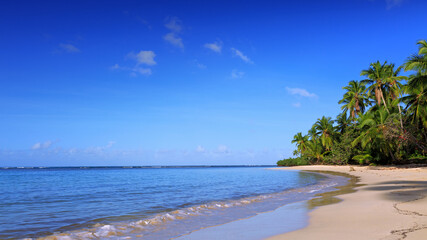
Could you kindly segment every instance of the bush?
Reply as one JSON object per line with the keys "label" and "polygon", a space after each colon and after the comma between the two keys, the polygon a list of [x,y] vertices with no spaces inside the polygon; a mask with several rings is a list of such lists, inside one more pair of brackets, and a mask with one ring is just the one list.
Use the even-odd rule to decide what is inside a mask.
{"label": "bush", "polygon": [[297,166],[306,165],[310,165],[310,161],[307,159],[303,157],[298,157],[296,158],[291,158],[280,160],[277,163],[278,166]]}
{"label": "bush", "polygon": [[422,164],[423,164],[427,163],[427,156],[417,153],[415,153],[411,155],[408,160],[409,163]]}
{"label": "bush", "polygon": [[359,162],[359,165],[362,165],[367,164],[371,162],[373,158],[370,154],[366,153],[367,154],[362,154],[354,156],[353,159],[354,160]]}
{"label": "bush", "polygon": [[360,134],[359,130],[353,126],[347,128],[345,133],[341,134],[332,147],[330,152],[324,157],[323,164],[342,165],[346,165],[354,162],[352,158],[354,155],[358,155],[361,152],[356,147],[352,147],[352,143]]}

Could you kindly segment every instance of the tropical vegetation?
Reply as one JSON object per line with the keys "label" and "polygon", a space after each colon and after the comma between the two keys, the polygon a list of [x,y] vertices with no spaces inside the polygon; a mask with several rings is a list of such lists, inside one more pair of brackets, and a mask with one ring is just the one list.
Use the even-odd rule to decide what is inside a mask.
{"label": "tropical vegetation", "polygon": [[[361,70],[360,76],[365,78],[359,81],[352,80],[342,89],[346,91],[339,103],[342,111],[334,120],[330,117],[323,116],[317,120],[305,135],[301,132],[297,133],[291,142],[296,144],[295,157],[278,161],[278,165],[284,166],[314,164],[369,164],[373,165],[384,164],[427,163],[427,43],[424,39],[417,42],[418,52],[407,59],[402,66],[397,67],[392,63],[378,61],[371,63],[367,69]],[[401,75],[402,70],[406,76]]]}

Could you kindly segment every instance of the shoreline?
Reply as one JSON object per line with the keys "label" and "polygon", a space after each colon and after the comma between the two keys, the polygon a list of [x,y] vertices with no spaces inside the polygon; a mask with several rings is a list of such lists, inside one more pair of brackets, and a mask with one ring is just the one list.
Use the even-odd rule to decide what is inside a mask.
{"label": "shoreline", "polygon": [[401,239],[416,240],[426,239],[427,233],[427,168],[423,167],[415,168],[379,167],[341,166],[333,166],[316,165],[312,166],[304,166],[280,168],[275,169],[280,170],[330,171],[348,174],[360,178],[355,192],[341,194],[337,197],[343,201],[336,203],[314,208],[309,214],[309,223],[307,227],[268,238],[269,240],[302,239],[306,240],[315,239],[325,239],[336,240],[345,238],[347,240],[358,239],[370,239],[393,240]]}
{"label": "shoreline", "polygon": [[[117,236],[126,237],[130,239],[144,237],[144,239],[169,239],[169,237],[177,237],[206,228],[215,227],[234,222],[239,222],[243,219],[249,219],[261,213],[259,222],[252,222],[253,227],[245,227],[239,224],[241,232],[249,233],[247,229],[251,229],[251,239],[257,240],[283,233],[283,222],[286,222],[286,231],[292,231],[306,226],[308,221],[308,210],[306,202],[322,191],[330,191],[337,185],[345,184],[347,178],[338,177],[334,179],[323,178],[312,173],[297,170],[285,172],[272,172],[263,167],[258,170],[250,170],[250,172],[262,174],[259,182],[264,192],[276,180],[275,189],[282,189],[278,192],[274,192],[234,199],[211,201],[194,205],[193,204],[180,208],[163,211],[147,216],[126,219],[122,220],[118,218],[78,225],[53,231],[47,234],[39,235],[32,233],[22,236],[31,239],[49,239],[58,238],[79,239],[85,237],[97,237],[104,238]],[[234,173],[241,173],[242,169],[232,169]],[[263,231],[258,231],[260,224],[264,224]],[[249,239],[245,236],[233,239]],[[214,171],[215,177],[219,171]],[[277,176],[271,179],[265,177]],[[283,204],[288,205],[282,208]],[[168,171],[164,173],[170,175]],[[294,184],[301,185],[298,187]]]}
{"label": "shoreline", "polygon": [[[290,171],[295,171],[327,177],[313,185],[313,189],[308,192],[318,192],[313,194],[306,199],[301,199],[297,201],[292,201],[287,203],[281,202],[279,207],[268,211],[259,212],[254,215],[224,223],[209,226],[191,232],[174,239],[187,240],[193,240],[204,239],[208,240],[219,239],[229,240],[242,239],[254,240],[265,239],[276,235],[301,229],[307,226],[309,218],[308,213],[315,207],[334,203],[340,201],[336,196],[345,193],[354,191],[358,178],[348,174],[329,171],[304,171],[287,169]],[[283,170],[276,168],[267,168],[268,171]],[[301,189],[297,188],[289,191],[301,192]],[[323,185],[321,189],[316,188]]]}

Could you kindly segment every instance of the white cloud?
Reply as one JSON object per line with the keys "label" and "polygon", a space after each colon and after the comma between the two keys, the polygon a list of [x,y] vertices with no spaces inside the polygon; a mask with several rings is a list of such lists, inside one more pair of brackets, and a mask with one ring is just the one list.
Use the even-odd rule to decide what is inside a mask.
{"label": "white cloud", "polygon": [[297,108],[301,107],[301,103],[299,102],[295,102],[297,103],[294,103],[291,105]]}
{"label": "white cloud", "polygon": [[109,141],[107,145],[106,144],[105,148],[111,148],[115,143],[115,141]]}
{"label": "white cloud", "polygon": [[138,73],[142,75],[150,75],[152,74],[152,70],[149,68],[135,67],[137,68],[133,68],[132,70],[134,73]]}
{"label": "white cloud", "polygon": [[173,18],[168,18],[166,19],[167,23],[166,22],[165,27],[171,31],[167,34],[163,36],[163,39],[173,45],[180,48],[184,48],[183,40],[182,39],[179,35],[182,31],[183,27],[181,20],[176,17],[171,17]]}
{"label": "white cloud", "polygon": [[184,48],[183,41],[182,43],[182,38],[178,37],[174,32],[172,32],[167,34],[163,37],[164,39],[164,40],[175,46],[180,48]]}
{"label": "white cloud", "polygon": [[221,53],[222,47],[222,43],[220,42],[215,42],[213,43],[208,43],[204,44],[204,47],[209,49],[215,52],[220,53]]}
{"label": "white cloud", "polygon": [[[115,143],[115,141],[110,141],[106,144],[108,145],[103,146],[89,147],[83,150],[85,151],[82,152],[89,154],[101,155],[105,153],[105,151],[111,148]],[[75,149],[74,152],[76,151]]]}
{"label": "white cloud", "polygon": [[303,97],[316,98],[317,96],[317,95],[313,93],[309,93],[307,90],[300,88],[292,88],[286,87],[287,92],[293,95],[298,95]]}
{"label": "white cloud", "polygon": [[388,10],[394,7],[400,6],[401,4],[404,0],[385,0],[386,2],[386,9]]}
{"label": "white cloud", "polygon": [[231,78],[234,79],[238,79],[243,77],[245,73],[241,71],[239,71],[235,69],[233,70],[232,70],[231,74]]}
{"label": "white cloud", "polygon": [[71,44],[65,44],[61,43],[60,45],[59,43],[59,47],[64,51],[70,53],[77,53],[81,51],[78,48]]}
{"label": "white cloud", "polygon": [[121,69],[121,67],[117,64],[114,65],[110,68],[113,70]]}
{"label": "white cloud", "polygon": [[196,63],[197,67],[201,69],[206,69],[207,68],[206,65],[200,63]]}
{"label": "white cloud", "polygon": [[228,153],[230,152],[229,148],[225,145],[219,145],[217,149],[217,152],[220,153]]}
{"label": "white cloud", "polygon": [[[29,147],[26,151],[20,150],[12,150],[0,149],[0,159],[4,159],[2,166],[80,166],[84,165],[97,166],[102,166],[107,163],[111,165],[127,165],[131,166],[142,165],[206,165],[247,164],[270,164],[282,158],[291,156],[293,148],[267,149],[231,149],[225,145],[217,145],[211,150],[206,148],[204,152],[196,152],[197,143],[190,151],[182,149],[166,149],[157,151],[153,149],[149,150],[140,148],[136,149],[116,149],[112,143],[105,142],[97,146],[79,148],[73,147],[55,147],[55,140],[52,145],[48,149],[40,150],[31,150]],[[200,150],[206,146],[201,146]]]}
{"label": "white cloud", "polygon": [[43,143],[37,143],[33,145],[32,148],[33,150],[40,149],[42,144]]}
{"label": "white cloud", "polygon": [[195,58],[192,62],[192,65],[195,66],[200,69],[206,69],[207,67],[207,66],[201,63],[196,59]]}
{"label": "white cloud", "polygon": [[182,25],[182,21],[176,17],[171,17],[173,18],[167,18],[167,22],[164,26],[173,32],[177,33],[181,32],[183,28]]}
{"label": "white cloud", "polygon": [[141,65],[145,65],[152,66],[157,64],[155,60],[154,59],[156,55],[153,51],[141,51],[137,53],[132,52],[127,55],[127,58],[130,58],[136,61],[136,65],[133,67],[121,66],[118,64],[116,64],[110,67],[111,70],[121,70],[128,71],[130,72],[130,76],[135,77],[139,75],[137,74],[144,75],[149,75],[153,74],[151,68],[143,67],[141,67]]}
{"label": "white cloud", "polygon": [[132,52],[128,56],[135,59],[136,60],[138,65],[141,64],[150,65],[148,66],[156,65],[156,63],[154,59],[156,55],[153,51],[140,51],[140,52],[136,54]]}
{"label": "white cloud", "polygon": [[205,152],[207,150],[205,148],[199,145],[198,145],[196,149],[196,152],[201,153]]}
{"label": "white cloud", "polygon": [[245,62],[249,63],[253,63],[250,59],[250,58],[245,55],[240,51],[238,49],[232,48],[231,49],[234,55],[238,57]]}
{"label": "white cloud", "polygon": [[43,149],[47,149],[48,148],[52,145],[52,141],[48,141],[44,142],[41,142],[35,143],[32,147],[33,150]]}
{"label": "white cloud", "polygon": [[135,68],[125,67],[121,66],[117,64],[116,64],[109,68],[112,70],[119,70],[130,71],[130,76],[135,77],[139,75],[137,74],[146,75],[150,75],[152,74],[152,70],[150,68],[146,68],[138,66],[134,67]]}

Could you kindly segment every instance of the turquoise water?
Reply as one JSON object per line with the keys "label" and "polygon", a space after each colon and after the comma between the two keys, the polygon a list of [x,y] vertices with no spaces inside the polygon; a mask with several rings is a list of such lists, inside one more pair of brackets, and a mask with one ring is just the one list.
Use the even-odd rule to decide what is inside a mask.
{"label": "turquoise water", "polygon": [[15,239],[45,237],[54,235],[61,239],[127,239],[131,238],[154,239],[167,239],[180,236],[204,227],[220,224],[274,209],[288,203],[299,201],[312,197],[314,193],[337,184],[336,179],[332,180],[320,175],[295,171],[273,171],[258,167],[184,167],[180,168],[65,168],[25,169],[0,169],[0,239]]}

